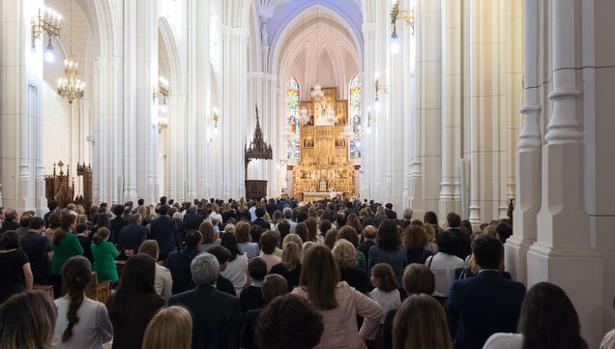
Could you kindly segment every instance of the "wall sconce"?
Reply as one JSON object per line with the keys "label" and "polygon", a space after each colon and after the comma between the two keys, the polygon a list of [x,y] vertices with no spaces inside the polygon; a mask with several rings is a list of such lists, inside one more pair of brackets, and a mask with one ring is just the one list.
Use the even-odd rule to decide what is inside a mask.
{"label": "wall sconce", "polygon": [[219,118],[219,114],[217,109],[213,109],[211,118],[211,122],[213,127],[212,130],[213,134],[217,135],[219,132],[218,124]]}
{"label": "wall sconce", "polygon": [[31,40],[32,48],[35,48],[36,40],[45,33],[48,35],[48,42],[45,51],[45,60],[52,63],[55,59],[53,52],[52,37],[56,37],[59,39],[61,36],[61,22],[63,18],[61,14],[50,8],[42,5],[38,10],[37,16],[33,17],[31,21]]}
{"label": "wall sconce", "polygon": [[374,106],[377,113],[380,109],[380,102],[382,95],[389,93],[388,92],[388,85],[381,81],[380,80],[380,75],[377,71],[375,74],[375,81],[374,85],[375,89],[375,104]]}
{"label": "wall sconce", "polygon": [[412,34],[414,34],[415,28],[415,22],[414,9],[410,10],[400,10],[399,4],[396,0],[391,10],[390,16],[391,20],[392,29],[391,40],[391,53],[395,54],[399,53],[400,49],[399,41],[399,37],[397,33],[397,21],[400,19],[404,20],[412,29]]}
{"label": "wall sconce", "polygon": [[169,83],[167,79],[161,76],[160,75],[158,86],[155,87],[153,94],[154,102],[158,102],[159,106],[161,106],[164,112],[166,112],[167,100],[169,93]]}

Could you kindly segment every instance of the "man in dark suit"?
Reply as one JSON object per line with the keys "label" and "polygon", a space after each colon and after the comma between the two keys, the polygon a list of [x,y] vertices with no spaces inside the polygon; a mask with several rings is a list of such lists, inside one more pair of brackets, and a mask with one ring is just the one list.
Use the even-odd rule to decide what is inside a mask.
{"label": "man in dark suit", "polygon": [[197,207],[195,206],[191,206],[187,209],[187,213],[184,215],[183,222],[183,226],[184,232],[187,232],[193,230],[198,230],[199,227],[203,220],[203,218],[201,215],[197,214]]}
{"label": "man in dark suit", "polygon": [[112,208],[112,213],[114,214],[114,218],[110,220],[110,226],[111,236],[109,239],[110,242],[117,244],[119,240],[120,230],[125,226],[130,223],[123,217],[124,211],[124,205],[114,205]]}
{"label": "man in dark suit", "polygon": [[121,228],[119,234],[118,245],[121,253],[126,253],[126,251],[132,251],[132,253],[136,253],[138,250],[141,243],[147,239],[147,232],[146,228],[142,224],[142,219],[141,215],[137,213],[129,217],[129,224]]}
{"label": "man in dark suit", "polygon": [[387,203],[385,206],[385,214],[388,220],[389,219],[397,219],[397,214],[394,210],[393,212],[393,207],[392,203]]}
{"label": "man in dark suit", "polygon": [[158,242],[160,250],[160,260],[166,260],[170,253],[177,250],[181,243],[176,227],[175,221],[168,216],[169,210],[169,206],[163,205],[158,208],[159,217],[150,223],[150,237]]}
{"label": "man in dark suit", "polygon": [[192,290],[174,296],[169,299],[169,305],[183,305],[191,312],[193,324],[192,343],[192,349],[216,349],[220,348],[231,349],[239,348],[241,326],[242,322],[241,317],[240,302],[238,298],[217,290],[214,286],[218,277],[219,269],[219,264],[215,256],[205,252],[195,257],[191,265],[191,271],[192,277],[197,286]]}
{"label": "man in dark suit", "polygon": [[450,212],[447,216],[447,223],[449,227],[447,233],[451,234],[456,245],[456,251],[455,255],[460,258],[464,260],[472,253],[471,248],[471,240],[470,236],[460,229],[461,222],[461,218],[458,214]]}
{"label": "man in dark suit", "polygon": [[29,231],[20,239],[19,243],[21,248],[26,254],[30,263],[34,279],[34,283],[39,284],[44,284],[48,282],[49,274],[49,260],[48,253],[53,250],[52,244],[43,234],[45,227],[43,218],[37,217],[30,218],[29,227]]}
{"label": "man in dark suit", "polygon": [[498,270],[502,264],[504,250],[501,242],[493,237],[484,235],[476,238],[472,244],[472,251],[480,270],[476,277],[459,280],[453,283],[450,290],[447,305],[447,311],[452,320],[458,320],[458,325],[454,345],[454,349],[480,349],[491,335],[497,332],[516,332],[521,305],[525,294],[525,288],[523,284],[504,278]]}
{"label": "man in dark suit", "polygon": [[194,287],[190,268],[191,263],[194,258],[202,252],[198,249],[202,242],[202,234],[198,231],[194,230],[187,233],[184,238],[184,249],[180,251],[175,251],[170,254],[165,265],[170,271],[173,279],[172,292],[174,294],[182,293]]}

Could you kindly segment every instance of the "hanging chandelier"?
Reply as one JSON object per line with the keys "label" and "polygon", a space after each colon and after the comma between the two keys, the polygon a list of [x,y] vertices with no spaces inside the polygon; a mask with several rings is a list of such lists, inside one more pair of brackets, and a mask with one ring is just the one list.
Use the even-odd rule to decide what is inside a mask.
{"label": "hanging chandelier", "polygon": [[57,93],[68,100],[68,102],[72,104],[73,101],[81,99],[84,95],[85,83],[78,78],[78,64],[73,58],[72,52],[69,52],[68,58],[64,60],[65,67],[64,71],[66,77],[58,79],[57,88]]}

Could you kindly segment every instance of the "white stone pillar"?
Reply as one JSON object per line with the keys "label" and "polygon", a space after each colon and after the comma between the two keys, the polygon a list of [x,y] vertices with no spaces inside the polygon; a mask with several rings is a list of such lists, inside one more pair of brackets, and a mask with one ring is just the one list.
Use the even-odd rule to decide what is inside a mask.
{"label": "white stone pillar", "polygon": [[442,0],[441,4],[442,22],[442,121],[441,129],[442,157],[442,177],[440,193],[439,216],[444,218],[448,212],[460,212],[459,199],[460,183],[458,162],[461,149],[462,81],[462,19],[461,2],[457,0]]}
{"label": "white stone pillar", "polygon": [[579,72],[583,66],[580,53],[586,41],[581,42],[581,6],[579,0],[558,0],[551,2],[551,38],[553,87],[549,97],[553,108],[545,137],[546,143],[542,151],[542,205],[538,215],[538,227],[537,242],[530,247],[528,254],[528,286],[544,280],[556,283],[565,290],[575,306],[581,323],[582,334],[591,348],[597,347],[603,331],[603,318],[595,314],[603,305],[603,267],[602,260],[592,244],[595,237],[592,233],[586,211],[584,190],[585,160],[582,127],[582,105],[583,87],[586,81],[581,81]]}
{"label": "white stone pillar", "polygon": [[147,202],[154,203],[158,201],[157,174],[156,164],[158,159],[157,130],[155,119],[159,113],[154,100],[154,89],[159,85],[158,52],[157,7],[157,0],[138,0],[136,6],[136,35],[137,39],[136,48],[136,119],[137,159],[136,163],[137,171],[137,188],[138,196],[144,198]]}
{"label": "white stone pillar", "polygon": [[527,282],[527,253],[530,245],[536,240],[537,232],[537,216],[541,203],[541,154],[542,142],[540,130],[541,99],[543,84],[543,73],[539,59],[545,39],[539,35],[542,20],[541,16],[544,12],[539,0],[525,0],[525,84],[524,88],[525,104],[521,110],[525,120],[517,146],[516,161],[517,165],[516,204],[514,212],[514,234],[507,240],[505,258],[506,256],[506,267],[511,273],[513,279],[523,282]]}
{"label": "white stone pillar", "polygon": [[137,139],[136,135],[137,125],[136,95],[137,81],[137,43],[140,39],[137,35],[137,1],[124,2],[124,29],[123,33],[124,41],[124,58],[123,62],[124,90],[124,97],[123,101],[124,105],[123,136],[123,174],[124,178],[123,189],[123,201],[136,201],[138,199],[137,194],[137,170],[136,166],[138,157],[142,157],[144,154],[137,154]]}

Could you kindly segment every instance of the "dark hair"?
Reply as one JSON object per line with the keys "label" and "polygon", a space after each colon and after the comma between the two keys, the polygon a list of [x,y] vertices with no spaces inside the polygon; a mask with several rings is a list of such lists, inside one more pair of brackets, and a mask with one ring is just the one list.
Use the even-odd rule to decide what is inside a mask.
{"label": "dark hair", "polygon": [[314,347],[319,343],[324,330],[324,325],[322,316],[311,308],[304,299],[296,295],[286,294],[275,298],[260,314],[256,323],[255,334],[255,340],[259,347],[263,348],[278,349],[286,349],[290,348],[299,349],[310,349]]}
{"label": "dark hair", "polygon": [[161,205],[165,205],[167,202],[167,197],[165,196],[161,196],[160,199],[160,203]]}
{"label": "dark hair", "polygon": [[378,263],[373,266],[371,271],[374,278],[380,281],[380,289],[386,292],[390,292],[398,288],[396,283],[394,271],[390,265],[386,263]]}
{"label": "dark hair", "polygon": [[191,230],[186,233],[186,234],[184,238],[184,243],[186,247],[195,248],[202,239],[202,236],[200,232],[196,230]]}
{"label": "dark hair", "polygon": [[430,268],[422,264],[412,263],[405,267],[402,278],[403,287],[407,294],[418,294],[422,293],[432,295],[435,289],[435,277]]}
{"label": "dark hair", "polygon": [[319,229],[321,233],[323,236],[331,229],[332,225],[330,221],[326,219],[321,219],[319,226]]}
{"label": "dark hair", "polygon": [[261,226],[257,225],[252,225],[250,229],[250,236],[252,237],[252,241],[255,242],[259,242],[260,244],[260,238],[263,233],[263,229]]}
{"label": "dark hair", "polygon": [[168,205],[164,204],[160,206],[159,206],[158,210],[158,214],[161,216],[165,216],[169,214],[170,208]]}
{"label": "dark hair", "polygon": [[0,250],[5,250],[18,249],[19,247],[19,236],[17,232],[13,230],[11,230],[3,233],[0,238]]}
{"label": "dark hair", "polygon": [[473,236],[474,233],[472,225],[469,220],[465,219],[461,221],[460,225],[461,227],[466,229],[469,234],[469,236]]}
{"label": "dark hair", "polygon": [[74,224],[76,220],[76,216],[66,211],[62,213],[61,218],[61,226],[64,230],[68,231],[73,224]]}
{"label": "dark hair", "polygon": [[262,283],[261,288],[263,298],[266,304],[271,302],[275,297],[288,293],[288,283],[286,279],[280,275],[276,274],[270,274],[265,276]]}
{"label": "dark hair", "polygon": [[338,304],[335,295],[335,289],[340,279],[340,271],[329,248],[320,244],[316,244],[305,251],[300,276],[300,286],[308,293],[308,297],[311,303],[316,307],[322,310],[329,310],[337,308]]}
{"label": "dark hair", "polygon": [[231,254],[227,248],[223,246],[219,245],[215,245],[208,249],[207,252],[215,256],[218,261],[219,264],[221,265],[227,262],[231,258]]}
{"label": "dark hair", "polygon": [[502,243],[505,243],[509,237],[513,234],[512,227],[507,223],[502,222],[497,225],[496,230],[497,236]]}
{"label": "dark hair", "polygon": [[30,221],[33,216],[29,213],[28,212],[24,212],[21,216],[20,218],[20,222],[19,223],[21,227],[29,227]]}
{"label": "dark hair", "polygon": [[212,222],[207,221],[203,221],[200,225],[198,230],[202,235],[203,239],[203,243],[208,244],[210,244],[214,242],[215,237],[215,233]]}
{"label": "dark hair", "polygon": [[261,259],[259,258],[254,258],[248,265],[248,271],[251,278],[257,281],[262,281],[265,277],[267,274],[267,266],[265,262]]}
{"label": "dark hair", "polygon": [[408,297],[399,308],[395,315],[393,322],[392,340],[394,348],[403,348],[438,349],[448,349],[452,347],[447,322],[447,317],[441,304],[431,296],[424,294],[416,294]]}
{"label": "dark hair", "polygon": [[401,244],[401,239],[400,235],[399,230],[396,224],[393,220],[385,219],[381,224],[378,230],[378,236],[376,242],[379,248],[389,251],[397,249]]}
{"label": "dark hair", "polygon": [[305,222],[300,222],[302,223],[298,223],[295,227],[295,234],[299,235],[304,242],[308,241],[307,239],[309,232],[309,230]]}
{"label": "dark hair", "polygon": [[137,206],[142,206],[144,203],[144,199],[138,199],[137,204],[139,205]]}
{"label": "dark hair", "polygon": [[411,250],[424,248],[429,242],[426,232],[424,228],[417,225],[408,225],[404,231],[404,235],[403,237],[404,243],[407,249]]}
{"label": "dark hair", "polygon": [[37,348],[52,348],[51,344],[57,319],[57,310],[52,298],[42,291],[36,290],[22,292],[15,294],[6,300],[0,308],[0,347],[5,348]]}
{"label": "dark hair", "polygon": [[457,245],[458,243],[455,237],[452,233],[448,231],[444,231],[438,235],[436,241],[438,245],[439,252],[451,255],[455,255],[457,251]]}
{"label": "dark hair", "polygon": [[585,349],[589,347],[580,334],[580,325],[578,315],[570,299],[561,288],[551,283],[541,282],[533,286],[526,295],[522,306],[519,321],[519,332],[523,334],[523,349],[555,348],[562,349]]}
{"label": "dark hair", "polygon": [[104,240],[110,237],[110,230],[105,227],[101,227],[96,230],[92,237],[92,241],[96,244],[98,245],[99,244]]}
{"label": "dark hair", "polygon": [[223,246],[228,249],[231,254],[230,261],[232,261],[236,259],[238,255],[242,255],[243,254],[239,249],[237,241],[235,234],[231,233],[223,233],[221,239],[221,246]]}
{"label": "dark hair", "polygon": [[316,218],[312,217],[310,217],[304,222],[307,228],[307,232],[306,239],[302,238],[304,242],[309,241],[317,242],[318,228],[318,222]]}
{"label": "dark hair", "polygon": [[109,227],[109,218],[106,213],[101,213],[96,216],[96,226],[99,227]]}
{"label": "dark hair", "polygon": [[255,210],[255,214],[258,218],[262,218],[266,213],[266,210],[264,208],[260,207],[259,207]]}
{"label": "dark hair", "polygon": [[264,254],[273,254],[277,245],[277,237],[275,232],[270,230],[261,235],[260,237],[260,241],[261,249]]}
{"label": "dark hair", "polygon": [[281,240],[290,233],[290,224],[285,220],[283,219],[279,221],[279,222],[277,225],[277,229],[280,234]]}
{"label": "dark hair", "polygon": [[66,292],[70,300],[69,307],[67,313],[68,324],[62,336],[62,342],[64,343],[70,340],[73,335],[73,327],[81,320],[78,316],[78,311],[84,300],[84,292],[90,281],[92,274],[91,264],[88,259],[82,256],[74,256],[67,260],[62,269],[62,285],[64,292]]}
{"label": "dark hair", "polygon": [[32,217],[29,221],[29,228],[35,230],[37,230],[43,227],[44,227],[45,223],[43,218],[36,216],[34,217]]}
{"label": "dark hair", "polygon": [[497,269],[500,267],[503,257],[504,252],[503,245],[498,239],[484,233],[483,235],[477,236],[472,243],[472,252],[477,264],[484,269]]}
{"label": "dark hair", "polygon": [[88,226],[85,224],[80,224],[76,226],[75,231],[76,234],[81,234],[87,230],[88,230]]}
{"label": "dark hair", "polygon": [[449,227],[450,228],[459,228],[461,223],[461,217],[457,214],[453,212],[451,212],[447,214],[447,223]]}
{"label": "dark hair", "polygon": [[50,200],[47,205],[49,211],[54,211],[59,206],[58,202],[54,200]]}
{"label": "dark hair", "polygon": [[112,208],[112,213],[117,217],[121,217],[121,216],[124,212],[124,206],[120,205],[114,205]]}
{"label": "dark hair", "polygon": [[435,224],[433,225],[438,225],[438,218],[436,213],[432,211],[427,211],[424,215],[424,220],[423,218],[424,223]]}
{"label": "dark hair", "polygon": [[151,255],[140,253],[128,258],[125,264],[121,274],[119,286],[114,295],[115,301],[118,305],[117,309],[127,309],[126,303],[139,299],[146,295],[155,294],[154,284],[155,276],[155,260]]}
{"label": "dark hair", "polygon": [[337,232],[336,240],[343,239],[345,239],[351,243],[356,248],[358,247],[359,243],[359,236],[357,231],[354,227],[347,225],[345,225],[340,228]]}

